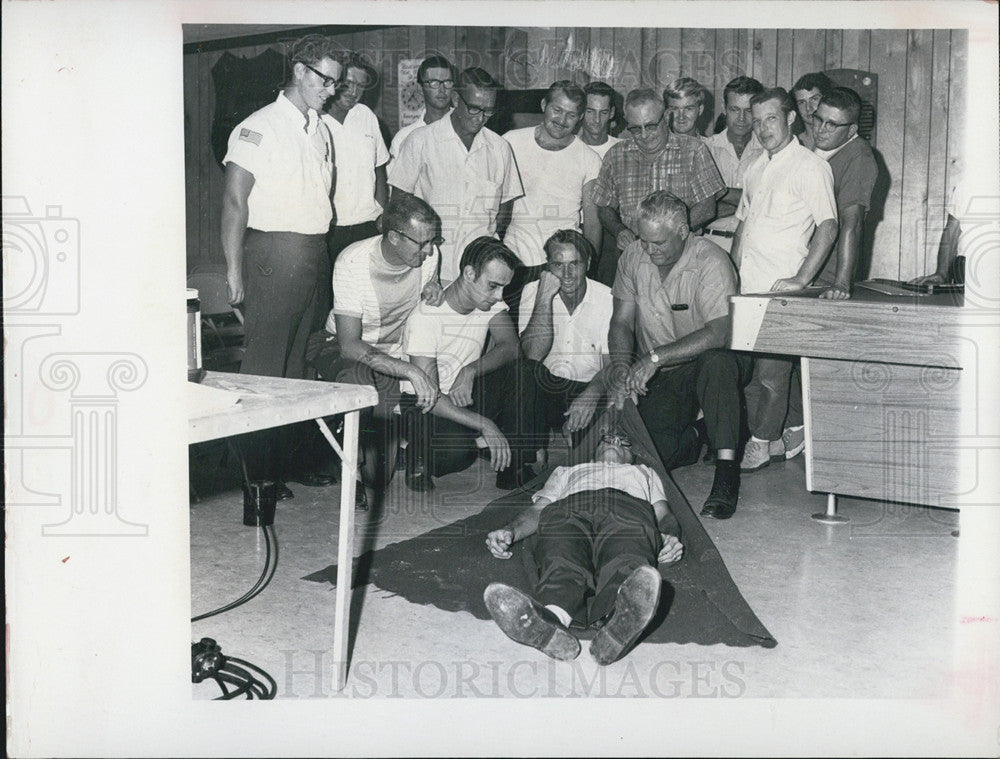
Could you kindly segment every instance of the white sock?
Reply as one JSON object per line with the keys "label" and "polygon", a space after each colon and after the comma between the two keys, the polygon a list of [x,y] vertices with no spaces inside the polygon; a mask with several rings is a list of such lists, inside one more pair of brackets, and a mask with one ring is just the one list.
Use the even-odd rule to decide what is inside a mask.
{"label": "white sock", "polygon": [[797,426],[789,427],[785,428],[786,433],[787,432],[796,432],[803,429],[805,425],[801,425]]}
{"label": "white sock", "polygon": [[760,443],[768,443],[772,441],[770,441],[758,438],[755,436],[751,436],[751,441],[754,441]]}
{"label": "white sock", "polygon": [[563,626],[568,628],[572,619],[568,612],[556,605],[552,604],[544,606],[545,608],[551,611],[559,619]]}

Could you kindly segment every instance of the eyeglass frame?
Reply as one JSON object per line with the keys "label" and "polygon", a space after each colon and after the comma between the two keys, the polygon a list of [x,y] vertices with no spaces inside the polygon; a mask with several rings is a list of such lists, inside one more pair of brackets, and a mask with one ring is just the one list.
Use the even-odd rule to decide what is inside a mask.
{"label": "eyeglass frame", "polygon": [[626,126],[626,130],[634,137],[640,137],[648,131],[652,132],[659,129],[668,111],[664,110],[659,119],[655,122],[632,126]]}
{"label": "eyeglass frame", "polygon": [[603,433],[599,442],[613,444],[625,448],[632,448],[632,443],[629,438],[619,435],[608,433]]}
{"label": "eyeglass frame", "polygon": [[814,130],[819,131],[824,131],[828,129],[835,129],[852,126],[854,122],[840,123],[819,119],[814,113],[811,118]]}
{"label": "eyeglass frame", "polygon": [[488,109],[470,105],[464,97],[459,89],[454,90],[465,106],[469,116],[474,117],[482,115],[488,120],[494,116],[497,111],[496,107]]}
{"label": "eyeglass frame", "polygon": [[414,244],[418,246],[418,251],[424,250],[428,245],[435,246],[440,246],[446,239],[442,236],[438,235],[428,240],[421,242],[415,239],[398,229],[394,229],[394,231]]}
{"label": "eyeglass frame", "polygon": [[422,80],[418,80],[418,84],[429,86],[431,89],[436,90],[443,88],[447,90],[451,90],[455,88],[455,83],[453,79],[442,80],[434,79],[426,79]]}
{"label": "eyeglass frame", "polygon": [[331,77],[323,73],[304,61],[299,61],[303,65],[319,77],[320,77],[323,83],[323,87],[326,88],[334,87],[340,81],[340,77]]}

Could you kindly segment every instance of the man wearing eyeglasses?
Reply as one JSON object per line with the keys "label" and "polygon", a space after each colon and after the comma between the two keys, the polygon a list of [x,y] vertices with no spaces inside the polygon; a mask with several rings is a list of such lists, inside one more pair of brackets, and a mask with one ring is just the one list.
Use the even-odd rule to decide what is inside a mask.
{"label": "man wearing eyeglasses", "polygon": [[434,55],[423,60],[418,68],[417,81],[423,95],[424,107],[415,121],[401,128],[392,139],[389,150],[391,162],[398,158],[402,145],[411,133],[418,128],[431,124],[449,115],[452,109],[452,93],[455,83],[454,68],[448,59],[439,55]]}
{"label": "man wearing eyeglasses", "polygon": [[716,216],[716,198],[725,193],[725,186],[708,149],[699,138],[674,134],[670,131],[663,100],[650,88],[632,90],[626,98],[624,112],[630,139],[622,140],[608,151],[593,189],[593,196],[604,231],[617,241],[617,250],[622,250],[637,238],[637,205],[652,191],[665,190],[676,196],[688,207],[692,229],[699,229]]}
{"label": "man wearing eyeglasses", "polygon": [[451,94],[453,109],[449,116],[412,132],[401,147],[399,158],[393,162],[389,179],[393,191],[414,194],[428,202],[442,217],[441,280],[445,285],[459,277],[459,261],[466,245],[480,236],[496,237],[505,230],[498,228],[500,219],[509,219],[511,204],[524,193],[510,146],[501,136],[484,126],[494,113],[499,85],[488,72],[478,67],[464,70]]}
{"label": "man wearing eyeglasses", "polygon": [[619,409],[627,398],[633,399],[667,470],[696,462],[703,442],[701,428],[695,424],[699,407],[703,412],[709,447],[716,455],[714,484],[700,514],[726,520],[736,511],[741,479],[736,454],[740,441],[741,391],[749,368],[735,352],[726,349],[730,328],[729,297],[737,293],[736,273],[727,254],[707,238],[691,234],[684,203],[662,189],[650,194],[641,202],[637,213],[639,238],[623,251],[612,291],[614,301],[608,341],[612,365],[610,397]]}
{"label": "man wearing eyeglasses", "polygon": [[433,304],[440,303],[443,294],[436,280],[437,260],[435,245],[440,218],[428,204],[412,195],[393,199],[384,213],[384,233],[348,246],[338,258],[333,271],[333,304],[324,329],[310,339],[310,360],[323,380],[375,386],[380,400],[373,410],[365,410],[362,420],[362,447],[365,456],[361,473],[369,506],[374,507],[384,491],[387,474],[381,463],[395,464],[396,437],[392,411],[400,399],[399,380],[406,380],[413,390],[416,405],[426,412],[437,400],[437,386],[414,364],[402,359],[402,335],[405,322],[422,298]]}
{"label": "man wearing eyeglasses", "polygon": [[[225,173],[221,219],[222,248],[226,259],[230,303],[244,303],[246,341],[241,373],[275,377],[304,378],[307,339],[322,308],[320,300],[328,265],[324,237],[333,216],[332,199],[336,176],[333,138],[319,114],[333,93],[342,70],[327,39],[316,34],[300,39],[291,50],[291,78],[274,102],[252,114],[232,131],[224,161]],[[247,456],[251,477],[274,479],[283,484],[285,474],[276,454],[274,434],[256,434]],[[292,495],[281,483],[278,498]],[[330,483],[331,478],[307,484]]]}
{"label": "man wearing eyeglasses", "polygon": [[580,654],[581,644],[569,627],[600,627],[590,646],[590,655],[602,666],[619,659],[648,626],[657,609],[662,582],[656,564],[674,564],[682,558],[679,524],[670,510],[660,478],[650,466],[635,463],[630,440],[624,434],[612,432],[602,435],[592,462],[554,469],[543,488],[532,496],[532,505],[505,526],[488,534],[486,548],[498,559],[512,558],[511,544],[537,533],[533,556],[540,575],[532,596],[504,583],[490,583],[483,595],[489,614],[508,637],[558,660],[573,660]]}
{"label": "man wearing eyeglasses", "polygon": [[343,249],[354,243],[379,234],[377,222],[388,202],[386,167],[389,155],[381,134],[377,118],[370,108],[359,100],[371,84],[374,76],[369,67],[356,53],[351,53],[345,61],[343,78],[338,85],[337,92],[329,104],[325,122],[329,126],[335,142],[338,180],[335,197],[336,225],[329,231],[328,250],[332,267]]}
{"label": "man wearing eyeglasses", "polygon": [[[731,255],[739,269],[741,294],[799,290],[812,284],[838,235],[838,222],[831,165],[799,143],[791,130],[796,117],[795,107],[784,88],[772,88],[751,98],[753,129],[766,151],[746,173],[744,189],[736,216],[739,220]],[[745,447],[741,470],[748,473],[767,466],[772,458],[782,459],[792,440],[786,424],[793,359],[763,356],[755,358],[753,376],[745,391],[750,438]]]}

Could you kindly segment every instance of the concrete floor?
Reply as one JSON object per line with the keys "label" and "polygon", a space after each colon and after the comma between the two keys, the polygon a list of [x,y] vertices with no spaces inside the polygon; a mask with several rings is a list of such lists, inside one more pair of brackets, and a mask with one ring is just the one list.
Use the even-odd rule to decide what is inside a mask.
{"label": "concrete floor", "polygon": [[[274,579],[261,595],[239,608],[192,625],[192,640],[215,637],[224,653],[251,661],[275,677],[279,698],[608,696],[670,697],[917,698],[939,696],[951,677],[957,544],[958,512],[842,498],[838,508],[851,522],[829,527],[809,518],[826,507],[826,496],[805,492],[803,457],[744,476],[739,508],[731,520],[704,522],[743,595],[779,644],[775,649],[644,643],[611,667],[597,667],[585,650],[575,662],[557,662],[509,640],[491,622],[412,603],[368,585],[355,591],[353,652],[347,689],[338,695],[331,689],[334,588],[300,579],[336,561],[338,486],[316,490],[291,484],[296,498],[278,504],[275,526],[281,554]],[[266,556],[260,530],[242,526],[242,498],[232,471],[216,471],[214,485],[201,477],[202,500],[191,505],[192,616],[239,598],[258,578]],[[391,485],[384,522],[368,530],[365,512],[358,512],[358,541],[376,547],[406,539],[474,513],[499,495],[485,461],[479,461],[468,471],[441,478],[431,498],[414,499],[399,475]],[[697,513],[711,486],[712,466],[696,464],[673,474]],[[191,471],[210,474],[219,449],[207,449]],[[192,686],[195,699],[219,695],[214,683]]]}

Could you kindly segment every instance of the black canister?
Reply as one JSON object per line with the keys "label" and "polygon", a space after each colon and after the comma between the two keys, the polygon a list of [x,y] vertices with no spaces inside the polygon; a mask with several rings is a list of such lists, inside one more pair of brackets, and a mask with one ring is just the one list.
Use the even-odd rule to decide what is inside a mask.
{"label": "black canister", "polygon": [[189,381],[199,382],[203,375],[202,365],[200,302],[198,289],[187,288],[187,354],[188,376]]}
{"label": "black canister", "polygon": [[276,507],[276,482],[268,480],[254,480],[249,482],[249,489],[244,489],[244,505],[243,524],[249,526],[268,526],[273,525]]}

